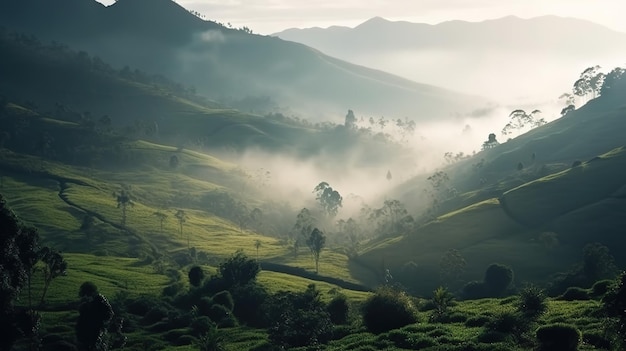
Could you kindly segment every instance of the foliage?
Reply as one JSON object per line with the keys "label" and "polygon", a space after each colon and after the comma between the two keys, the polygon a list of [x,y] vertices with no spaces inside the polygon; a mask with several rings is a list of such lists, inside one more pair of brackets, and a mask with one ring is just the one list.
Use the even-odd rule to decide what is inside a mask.
{"label": "foliage", "polygon": [[599,243],[592,243],[586,245],[583,249],[583,274],[592,282],[602,279],[608,278],[612,276],[616,273],[616,269],[613,256],[610,253],[609,248]]}
{"label": "foliage", "polygon": [[415,307],[409,296],[405,293],[388,287],[384,287],[379,289],[369,298],[364,303],[362,312],[363,314],[363,320],[366,327],[372,333],[380,333],[398,328],[417,322],[417,312]]}
{"label": "foliage", "polygon": [[332,299],[328,304],[327,311],[331,320],[333,324],[338,325],[346,324],[348,321],[350,308],[347,297],[343,294],[339,294]]}
{"label": "foliage", "polygon": [[467,263],[462,255],[459,250],[455,249],[448,249],[442,256],[439,263],[440,277],[442,281],[450,285],[452,285],[460,280],[464,273]]}
{"label": "foliage", "polygon": [[87,281],[83,283],[82,283],[79,289],[79,291],[78,295],[81,299],[84,298],[89,298],[94,296],[99,293],[97,286],[92,282],[91,281]]}
{"label": "foliage", "polygon": [[44,287],[41,298],[40,304],[43,305],[45,300],[46,295],[52,280],[56,278],[67,274],[67,263],[64,259],[61,253],[55,250],[45,247],[47,248],[42,249],[41,259],[44,264],[43,268],[44,280]]}
{"label": "foliage", "polygon": [[323,232],[318,229],[319,228],[314,228],[309,237],[306,243],[310,250],[313,256],[315,261],[316,273],[319,273],[319,261],[321,252],[325,245],[326,241],[326,237]]}
{"label": "foliage", "polygon": [[481,148],[482,150],[486,150],[494,148],[499,145],[499,142],[497,141],[496,134],[494,133],[490,133],[488,136],[488,140],[484,141]]}
{"label": "foliage", "polygon": [[522,289],[519,294],[519,300],[517,303],[517,311],[521,313],[526,317],[530,319],[534,320],[546,312],[547,306],[546,297],[542,289],[534,285],[529,284]]}
{"label": "foliage", "polygon": [[0,248],[2,248],[2,255],[0,255],[0,327],[5,335],[0,342],[0,349],[10,349],[18,334],[16,323],[18,316],[13,309],[16,300],[21,290],[29,280],[36,262],[38,249],[38,233],[33,229],[24,227],[13,213],[6,205],[4,198],[0,195],[0,242]]}
{"label": "foliage", "polygon": [[116,199],[117,203],[117,208],[120,208],[122,210],[122,214],[121,225],[124,226],[126,225],[127,215],[127,208],[134,206],[134,201],[131,192],[130,186],[123,184],[118,192],[113,194]]}
{"label": "foliage", "polygon": [[204,273],[203,269],[199,266],[192,266],[188,272],[188,276],[190,284],[195,287],[199,287],[201,284],[204,278]]}
{"label": "foliage", "polygon": [[612,288],[602,299],[603,309],[608,318],[607,329],[617,336],[617,342],[621,348],[626,347],[626,272],[621,272]]}
{"label": "foliage", "polygon": [[79,315],[76,324],[76,338],[79,344],[86,350],[107,350],[107,328],[114,315],[113,310],[105,296],[97,294],[90,297],[84,298],[79,308]]}
{"label": "foliage", "polygon": [[430,318],[432,322],[433,321],[438,321],[442,319],[446,314],[448,310],[454,299],[454,296],[444,287],[441,286],[433,291],[433,296],[432,301],[435,308]]}
{"label": "foliage", "polygon": [[270,328],[268,331],[270,342],[275,345],[280,345],[284,347],[295,347],[309,345],[315,345],[325,343],[329,340],[332,334],[332,324],[329,313],[326,311],[326,307],[320,299],[320,293],[313,283],[303,292],[298,293],[286,292],[278,293],[270,298],[266,307]]}
{"label": "foliage", "polygon": [[536,336],[539,343],[539,351],[552,351],[556,350],[563,351],[577,351],[581,338],[581,333],[576,327],[568,324],[557,323],[557,324],[546,325],[539,327],[536,331]]}
{"label": "foliage", "polygon": [[570,287],[560,296],[556,298],[559,300],[569,301],[582,300],[589,300],[590,298],[589,294],[587,290],[579,287]]}
{"label": "foliage", "polygon": [[221,305],[225,307],[230,311],[233,311],[234,307],[234,302],[233,298],[231,294],[228,290],[226,290],[217,293],[211,298],[214,303]]}
{"label": "foliage", "polygon": [[539,110],[534,110],[529,113],[520,109],[512,111],[509,115],[509,121],[502,130],[502,135],[507,135],[511,134],[513,129],[517,130],[519,134],[521,130],[528,126],[532,128],[538,127],[547,123],[546,122],[545,119],[535,117],[542,112]]}
{"label": "foliage", "polygon": [[490,292],[494,296],[499,296],[503,294],[509,287],[513,281],[513,270],[509,267],[505,265],[495,263],[490,265],[487,269],[485,273],[484,282]]}
{"label": "foliage", "polygon": [[313,192],[316,193],[316,199],[320,204],[323,209],[329,217],[335,217],[337,214],[339,208],[342,207],[342,201],[343,199],[339,192],[335,190],[326,182],[321,182],[314,188]]}
{"label": "foliage", "polygon": [[254,260],[248,258],[240,249],[237,252],[220,264],[218,269],[220,275],[226,282],[230,286],[240,285],[242,286],[254,281],[256,278],[260,270],[259,264]]}

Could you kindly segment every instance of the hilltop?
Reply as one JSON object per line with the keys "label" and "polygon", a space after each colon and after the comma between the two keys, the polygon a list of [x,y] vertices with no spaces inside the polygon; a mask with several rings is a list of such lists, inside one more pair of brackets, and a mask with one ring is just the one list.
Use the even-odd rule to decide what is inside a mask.
{"label": "hilltop", "polygon": [[[0,4],[0,25],[12,30],[32,34],[43,40],[61,42],[99,57],[117,68],[126,66],[164,75],[189,86],[194,86],[202,95],[232,101],[271,98],[273,104],[287,108],[312,120],[335,120],[334,113],[351,109],[370,115],[385,115],[395,117],[411,116],[420,120],[432,120],[465,113],[482,104],[484,99],[414,82],[382,72],[335,59],[309,47],[272,37],[255,35],[246,31],[227,28],[214,22],[201,20],[170,0],[151,2],[132,0],[121,0],[106,8],[92,0],[86,2],[68,1],[58,6],[54,3],[40,0],[10,1]],[[271,113],[272,105],[257,107]]]}

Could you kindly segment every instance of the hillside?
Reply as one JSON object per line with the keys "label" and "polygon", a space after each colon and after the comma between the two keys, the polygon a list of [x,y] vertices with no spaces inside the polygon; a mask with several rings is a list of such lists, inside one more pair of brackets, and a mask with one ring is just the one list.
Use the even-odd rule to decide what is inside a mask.
{"label": "hillside", "polygon": [[270,98],[274,103],[287,108],[312,120],[337,120],[336,112],[352,109],[368,115],[384,115],[398,117],[408,115],[420,120],[432,120],[466,112],[481,104],[484,100],[428,85],[420,84],[385,73],[334,59],[306,46],[284,41],[277,38],[254,35],[240,30],[229,29],[210,21],[203,21],[169,0],[150,1],[122,0],[106,8],[95,2],[65,1],[62,7],[48,1],[34,0],[23,1],[11,0],[0,4],[0,25],[12,30],[33,34],[45,41],[61,42],[99,57],[119,68],[126,66],[165,75],[188,86],[194,86],[201,94],[216,99],[239,100],[249,98]]}
{"label": "hillside", "polygon": [[[343,27],[289,29],[272,35],[280,38],[308,45],[332,56],[355,63],[387,71],[410,79],[471,93],[478,93],[499,101],[510,102],[516,99],[526,102],[543,101],[570,89],[570,81],[585,68],[596,64],[607,67],[622,65],[622,59],[626,53],[626,34],[614,31],[600,25],[579,19],[548,16],[525,19],[510,16],[481,22],[452,21],[444,22],[434,25],[373,18],[353,28]],[[584,45],[569,45],[572,38]],[[522,72],[518,67],[533,67]]]}
{"label": "hillside", "polygon": [[[548,282],[555,273],[565,271],[579,259],[584,245],[597,241],[610,248],[620,266],[626,263],[618,254],[625,244],[621,237],[626,207],[623,196],[626,176],[624,141],[621,131],[625,128],[626,106],[623,101],[626,91],[625,80],[621,79],[605,90],[603,95],[564,117],[455,164],[441,169],[451,176],[447,187],[456,189],[458,195],[450,196],[440,203],[434,219],[399,237],[378,240],[365,247],[356,261],[383,275],[382,266],[399,273],[408,262],[415,262],[419,270],[417,274],[423,285],[418,291],[425,293],[439,283],[439,260],[447,250],[456,249],[467,259],[467,279],[479,279],[486,266],[493,262],[501,262],[514,268],[517,282],[534,281]],[[399,186],[395,193],[401,200],[409,203],[429,186],[423,178],[416,178]]]}

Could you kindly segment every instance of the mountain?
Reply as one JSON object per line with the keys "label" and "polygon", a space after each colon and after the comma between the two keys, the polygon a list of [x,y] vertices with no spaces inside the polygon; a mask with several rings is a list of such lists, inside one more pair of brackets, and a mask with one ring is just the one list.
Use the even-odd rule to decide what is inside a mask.
{"label": "mountain", "polygon": [[395,116],[410,116],[422,120],[444,118],[464,113],[480,103],[481,99],[428,85],[420,84],[379,71],[348,63],[331,57],[303,45],[284,41],[274,37],[254,35],[240,30],[228,29],[214,22],[202,20],[170,0],[121,0],[106,8],[94,1],[65,0],[57,2],[38,0],[11,0],[0,3],[0,25],[12,30],[33,34],[43,40],[61,42],[99,57],[119,68],[126,66],[164,75],[186,85],[195,87],[199,93],[215,99],[238,100],[248,98],[269,97],[278,104],[316,120],[331,113],[333,118],[340,119],[348,108],[364,114]]}
{"label": "mountain", "polygon": [[[626,127],[626,80],[623,76],[603,91],[603,95],[559,119],[441,170],[449,176],[449,182],[444,187],[455,190],[454,195],[442,196],[432,216],[427,216],[421,225],[401,236],[381,239],[367,244],[355,261],[361,268],[366,267],[383,277],[385,268],[402,275],[408,265],[418,266],[411,283],[420,282],[414,289],[425,295],[440,284],[440,259],[449,249],[456,249],[466,260],[466,279],[480,280],[487,265],[497,262],[514,267],[517,283],[528,281],[548,283],[555,280],[553,275],[567,271],[580,260],[585,245],[597,242],[609,247],[621,268],[626,262],[618,253],[626,249],[623,233],[626,204],[626,146],[622,132]],[[430,185],[424,176],[401,184],[394,195],[406,203],[429,191]],[[583,280],[572,284],[585,284],[590,282]]]}
{"label": "mountain", "polygon": [[541,96],[549,93],[555,97],[565,90],[570,90],[570,84],[584,68],[597,64],[610,67],[621,64],[626,53],[626,34],[614,31],[594,23],[578,19],[547,16],[525,19],[511,16],[482,22],[450,21],[434,25],[401,21],[395,22],[379,18],[373,18],[353,28],[344,27],[289,29],[273,35],[278,37],[311,46],[329,55],[352,62],[388,71],[415,80],[468,92],[479,92],[491,97]]}

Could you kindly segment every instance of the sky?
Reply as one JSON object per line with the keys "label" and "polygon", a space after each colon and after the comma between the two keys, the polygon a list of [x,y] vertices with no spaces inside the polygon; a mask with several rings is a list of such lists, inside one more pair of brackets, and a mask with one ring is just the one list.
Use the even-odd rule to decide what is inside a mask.
{"label": "sky", "polygon": [[[230,23],[236,27],[246,26],[259,34],[271,34],[290,28],[326,27],[336,25],[353,27],[373,17],[379,16],[391,20],[401,20],[434,24],[450,20],[479,21],[513,15],[523,18],[527,18],[545,15],[554,15],[586,19],[626,33],[626,20],[622,17],[626,10],[626,1],[622,0],[367,0],[230,0],[176,0],[177,3],[189,10],[198,11],[208,19],[223,23]],[[96,0],[106,5],[112,4],[115,0]]]}

